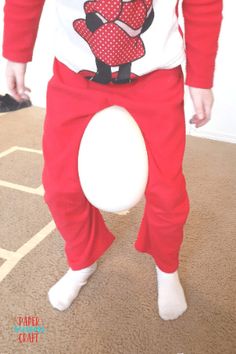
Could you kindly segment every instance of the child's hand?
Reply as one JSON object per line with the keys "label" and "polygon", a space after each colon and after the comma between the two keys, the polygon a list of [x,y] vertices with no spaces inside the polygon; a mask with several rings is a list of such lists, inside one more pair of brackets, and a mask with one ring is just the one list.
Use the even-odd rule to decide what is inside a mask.
{"label": "child's hand", "polygon": [[211,89],[205,89],[201,88],[189,87],[189,90],[195,110],[196,113],[189,122],[191,123],[189,124],[195,124],[196,128],[200,127],[206,124],[211,118],[211,113],[212,107],[214,100],[213,94]]}
{"label": "child's hand", "polygon": [[31,90],[25,86],[25,71],[26,73],[27,64],[25,63],[18,63],[16,62],[8,61],[6,67],[6,73],[7,85],[10,93],[16,100],[20,101],[29,99],[29,97],[27,93],[31,92]]}

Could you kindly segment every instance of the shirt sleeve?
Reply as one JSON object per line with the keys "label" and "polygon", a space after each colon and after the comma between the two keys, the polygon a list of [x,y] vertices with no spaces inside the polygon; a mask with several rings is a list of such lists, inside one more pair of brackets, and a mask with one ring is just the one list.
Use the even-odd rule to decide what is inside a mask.
{"label": "shirt sleeve", "polygon": [[35,44],[38,28],[39,23],[45,0],[6,0],[4,8],[4,21],[3,42],[2,53],[3,57],[7,59],[12,61],[24,63],[28,62],[32,60],[34,44]]}
{"label": "shirt sleeve", "polygon": [[190,86],[201,88],[210,88],[213,86],[213,82],[215,66],[215,60],[218,48],[218,40],[222,19],[222,14],[223,0],[183,0],[182,8],[183,12],[185,32],[186,67],[186,79],[185,83]]}

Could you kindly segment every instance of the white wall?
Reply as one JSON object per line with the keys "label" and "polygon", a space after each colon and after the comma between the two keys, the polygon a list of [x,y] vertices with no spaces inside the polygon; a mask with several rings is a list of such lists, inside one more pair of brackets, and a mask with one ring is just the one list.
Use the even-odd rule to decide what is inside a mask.
{"label": "white wall", "polygon": [[[216,62],[216,67],[214,85],[213,89],[215,100],[213,108],[211,121],[201,128],[196,128],[189,124],[187,124],[187,132],[192,135],[198,136],[236,143],[236,41],[234,37],[236,33],[236,21],[235,17],[236,11],[236,0],[224,0],[223,20],[221,30],[219,41],[219,47]],[[186,88],[186,119],[189,120],[193,111],[190,99]]]}
{"label": "white wall", "polygon": [[[212,114],[212,118],[210,122],[201,128],[196,128],[188,123],[193,113],[193,109],[186,86],[186,111],[187,133],[192,135],[199,136],[236,143],[236,50],[235,39],[233,35],[236,33],[235,19],[236,7],[236,2],[233,0],[224,0],[223,22],[220,36],[218,53],[216,61],[216,68],[214,86],[215,101]],[[31,99],[34,104],[40,106],[45,107],[45,95],[47,82],[52,73],[53,50],[52,49],[53,37],[52,12],[54,0],[46,1],[46,5],[43,12],[38,38],[36,44],[33,63],[29,64],[26,80],[27,85],[32,89]],[[6,89],[4,73],[5,60],[0,60],[0,92],[4,93]],[[0,44],[1,46],[3,21],[2,22],[4,1],[0,0]]]}

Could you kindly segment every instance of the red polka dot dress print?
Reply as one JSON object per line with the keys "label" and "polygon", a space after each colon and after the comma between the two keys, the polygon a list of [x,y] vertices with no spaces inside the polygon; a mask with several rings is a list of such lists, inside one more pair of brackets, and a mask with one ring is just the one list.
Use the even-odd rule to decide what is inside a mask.
{"label": "red polka dot dress print", "polygon": [[85,2],[84,7],[86,19],[78,19],[73,22],[74,29],[89,45],[94,56],[109,66],[118,66],[126,63],[130,63],[144,56],[145,54],[145,48],[142,40],[140,36],[144,25],[149,15],[152,4],[152,0],[95,0]]}

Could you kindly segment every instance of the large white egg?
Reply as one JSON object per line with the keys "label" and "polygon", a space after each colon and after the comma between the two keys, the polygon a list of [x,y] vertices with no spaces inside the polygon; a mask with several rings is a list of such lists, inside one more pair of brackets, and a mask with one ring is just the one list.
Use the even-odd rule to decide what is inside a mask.
{"label": "large white egg", "polygon": [[125,108],[118,106],[111,106],[96,113],[91,119],[85,130],[81,140],[78,156],[78,171],[82,189],[86,197],[90,203],[99,209],[110,212],[123,212],[130,209],[138,203],[144,194],[148,177],[148,157],[145,142],[140,129],[134,119]]}

